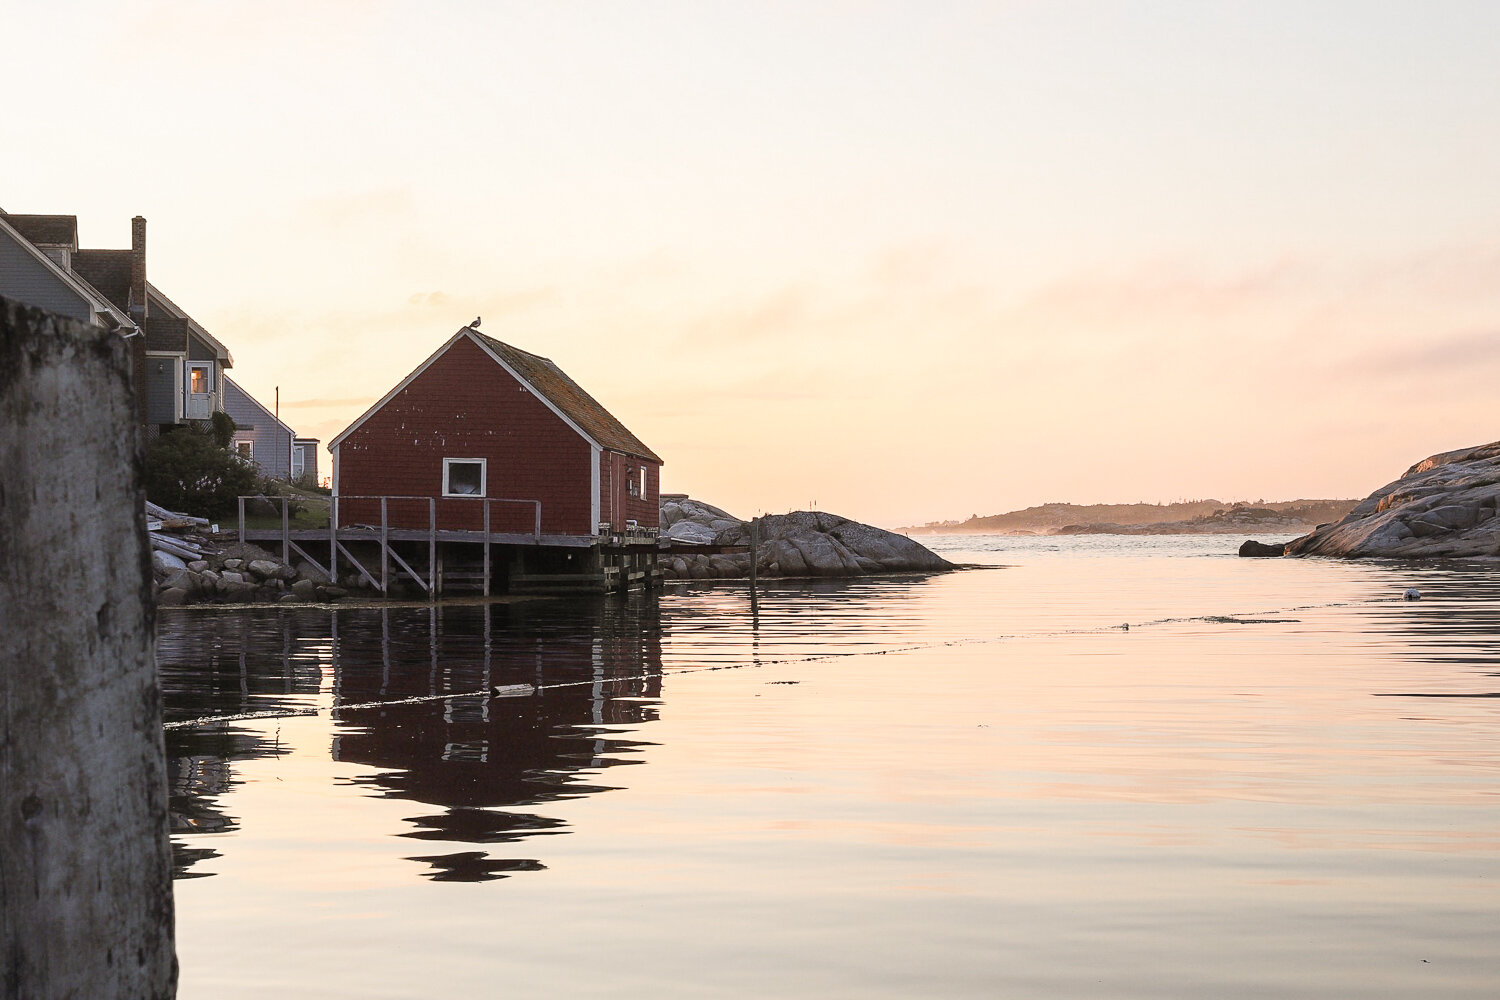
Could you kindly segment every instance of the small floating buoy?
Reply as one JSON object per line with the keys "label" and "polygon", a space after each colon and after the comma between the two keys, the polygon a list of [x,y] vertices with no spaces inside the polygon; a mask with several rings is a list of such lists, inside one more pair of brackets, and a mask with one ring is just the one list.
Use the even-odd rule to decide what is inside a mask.
{"label": "small floating buoy", "polygon": [[1403,594],[1403,599],[1409,601],[1421,600],[1421,594],[1419,589],[1415,587],[1408,587]]}
{"label": "small floating buoy", "polygon": [[1129,631],[1130,627],[1128,623],[1122,623],[1120,627],[1123,630]]}
{"label": "small floating buoy", "polygon": [[532,684],[516,684],[502,685],[491,687],[491,697],[524,697],[531,696],[536,691]]}

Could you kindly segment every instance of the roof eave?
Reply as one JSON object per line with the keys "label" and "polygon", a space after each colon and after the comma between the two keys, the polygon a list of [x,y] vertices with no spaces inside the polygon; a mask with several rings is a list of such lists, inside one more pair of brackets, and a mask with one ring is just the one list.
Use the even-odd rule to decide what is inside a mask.
{"label": "roof eave", "polygon": [[23,251],[29,254],[83,299],[94,313],[110,319],[114,325],[106,327],[112,332],[121,332],[126,338],[139,332],[139,327],[128,315],[124,315],[88,282],[79,275],[63,268],[0,216],[0,229],[14,238]]}

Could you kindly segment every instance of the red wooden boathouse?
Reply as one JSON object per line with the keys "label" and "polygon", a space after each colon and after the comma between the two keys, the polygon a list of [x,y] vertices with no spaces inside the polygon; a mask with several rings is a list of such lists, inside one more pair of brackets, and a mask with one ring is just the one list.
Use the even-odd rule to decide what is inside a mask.
{"label": "red wooden boathouse", "polygon": [[[527,547],[593,547],[593,559],[579,561],[577,551],[568,554],[574,569],[587,562],[587,573],[610,569],[610,553],[634,547],[623,574],[610,572],[611,584],[641,577],[629,567],[645,568],[648,547],[652,572],[659,515],[660,458],[553,362],[464,327],[330,443],[337,529],[363,523],[388,532],[435,531],[443,539]],[[512,576],[559,570],[559,562],[513,551],[509,556]]]}

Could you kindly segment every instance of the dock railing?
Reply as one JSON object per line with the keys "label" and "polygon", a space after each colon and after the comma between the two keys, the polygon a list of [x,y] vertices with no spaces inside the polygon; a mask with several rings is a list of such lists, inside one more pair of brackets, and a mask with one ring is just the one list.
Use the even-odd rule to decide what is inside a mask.
{"label": "dock railing", "polygon": [[[241,545],[246,542],[247,502],[263,501],[273,506],[279,503],[282,562],[289,563],[293,551],[336,583],[340,551],[364,579],[383,593],[388,593],[392,561],[431,596],[439,587],[437,551],[437,498],[429,496],[371,495],[329,496],[327,531],[330,564],[325,568],[291,537],[291,504],[308,502],[302,497],[250,495],[238,497],[238,534]],[[379,501],[380,525],[368,527],[378,532],[381,554],[380,576],[378,580],[340,540],[338,532],[352,530],[340,524],[340,501]],[[390,506],[393,501],[404,504],[415,502],[425,503],[427,510],[428,573],[425,579],[390,546]],[[533,507],[532,540],[539,543],[542,532],[542,505],[540,500],[484,497],[443,497],[447,500],[482,502],[482,532],[485,591],[488,595],[491,572],[492,504],[529,504]]]}
{"label": "dock railing", "polygon": [[[332,498],[278,495],[247,495],[238,497],[238,541],[243,545],[247,539],[247,503],[263,503],[276,512],[266,516],[279,518],[279,529],[281,536],[281,555],[283,563],[290,563],[290,551],[296,551],[315,565],[319,565],[290,538],[294,521],[300,519],[314,523],[301,525],[299,530],[317,530],[318,522],[332,523]],[[326,517],[313,516],[305,519],[303,507],[320,507],[326,502],[329,507]]]}

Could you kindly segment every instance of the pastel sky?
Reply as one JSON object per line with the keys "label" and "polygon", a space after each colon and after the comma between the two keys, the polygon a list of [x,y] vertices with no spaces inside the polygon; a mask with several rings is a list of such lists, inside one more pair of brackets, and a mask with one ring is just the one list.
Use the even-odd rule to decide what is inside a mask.
{"label": "pastel sky", "polygon": [[484,332],[555,360],[667,460],[662,484],[746,515],[811,505],[890,526],[1043,503],[1363,496],[1429,453],[1500,439],[1500,5],[1492,2],[1183,2],[799,3],[179,0],[127,3],[1,0],[7,82],[0,90],[0,206],[11,212],[78,214],[85,246],[128,247],[130,216],[147,216],[150,279],[233,349],[235,379],[268,403],[279,385],[282,414],[300,433],[330,439],[475,314]]}

